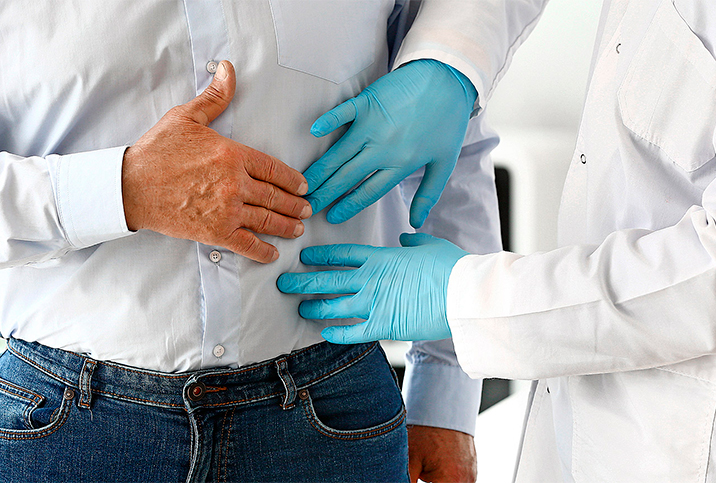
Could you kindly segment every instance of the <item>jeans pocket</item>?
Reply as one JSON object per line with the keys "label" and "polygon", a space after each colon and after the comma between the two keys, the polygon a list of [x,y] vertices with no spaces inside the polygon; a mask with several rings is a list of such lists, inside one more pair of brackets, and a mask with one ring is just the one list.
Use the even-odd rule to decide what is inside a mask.
{"label": "jeans pocket", "polygon": [[[67,388],[60,383],[50,379],[40,372],[21,363],[19,367],[13,364],[13,370],[3,372],[0,381],[0,439],[9,440],[35,439],[43,437],[53,433],[65,423],[69,415],[75,395],[74,390]],[[3,354],[3,357],[14,357],[9,354]]]}
{"label": "jeans pocket", "polygon": [[45,398],[34,392],[0,378],[0,420],[0,428],[6,429],[27,430],[34,429],[31,417],[33,412],[45,402]]}
{"label": "jeans pocket", "polygon": [[380,436],[400,427],[405,421],[406,413],[401,394],[393,378],[391,369],[380,350],[376,349],[358,362],[322,381],[299,391],[299,405],[302,409],[309,424],[317,431],[326,436],[341,439],[362,439]]}

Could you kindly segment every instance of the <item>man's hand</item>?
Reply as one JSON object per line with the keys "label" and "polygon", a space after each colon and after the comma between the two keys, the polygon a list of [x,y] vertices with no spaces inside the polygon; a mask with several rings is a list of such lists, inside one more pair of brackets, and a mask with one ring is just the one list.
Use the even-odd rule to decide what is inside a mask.
{"label": "man's hand", "polygon": [[415,483],[419,477],[422,481],[439,483],[446,482],[454,483],[475,482],[477,475],[476,456],[474,438],[466,433],[440,428],[416,425],[408,427],[409,449],[409,469],[411,482]]}
{"label": "man's hand", "polygon": [[304,233],[302,220],[312,215],[309,203],[301,197],[307,192],[307,182],[301,174],[275,158],[221,136],[207,126],[226,109],[234,95],[236,81],[233,66],[227,61],[222,61],[211,84],[204,92],[186,104],[173,108],[153,127],[125,152],[122,176],[125,216],[130,230],[148,229],[173,237],[194,240],[205,244],[222,246],[234,252],[260,262],[270,262],[279,257],[275,247],[261,240],[253,232],[293,239]]}

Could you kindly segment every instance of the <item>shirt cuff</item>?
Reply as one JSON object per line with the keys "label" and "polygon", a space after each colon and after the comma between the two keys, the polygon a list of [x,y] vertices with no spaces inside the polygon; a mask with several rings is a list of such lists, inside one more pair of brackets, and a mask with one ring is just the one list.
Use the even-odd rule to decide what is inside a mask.
{"label": "shirt cuff", "polygon": [[127,227],[123,206],[122,191],[122,163],[126,146],[61,156],[57,168],[57,175],[53,177],[60,221],[69,242],[74,248],[84,248],[132,234]]}
{"label": "shirt cuff", "polygon": [[460,367],[442,364],[420,362],[414,363],[407,361],[403,388],[403,395],[407,409],[407,424],[435,427],[459,431],[474,436],[477,416],[481,399],[482,380],[471,379]]}

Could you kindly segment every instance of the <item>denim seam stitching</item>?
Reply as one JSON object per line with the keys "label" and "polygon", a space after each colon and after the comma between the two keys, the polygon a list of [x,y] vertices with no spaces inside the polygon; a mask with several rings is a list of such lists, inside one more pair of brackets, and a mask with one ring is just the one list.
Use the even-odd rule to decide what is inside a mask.
{"label": "denim seam stitching", "polygon": [[65,423],[69,417],[72,405],[71,403],[74,398],[72,400],[68,399],[63,399],[61,407],[61,418],[53,422],[50,426],[31,435],[27,435],[17,434],[7,430],[0,430],[0,439],[9,440],[27,440],[44,438],[59,430]]}
{"label": "denim seam stitching", "polygon": [[224,415],[222,423],[221,431],[220,435],[218,453],[217,478],[218,481],[221,481],[221,473],[222,465],[225,461],[225,458],[223,454],[224,440],[224,432],[227,416],[228,418],[229,411],[227,410]]}
{"label": "denim seam stitching", "polygon": [[[40,402],[43,398],[42,396],[28,389],[23,388],[12,383],[4,379],[0,378],[0,391],[35,402]],[[23,394],[15,393],[3,388],[2,386],[6,386],[11,389],[15,389],[17,391],[31,395],[33,397],[29,397]]]}
{"label": "denim seam stitching", "polygon": [[107,391],[104,391],[95,389],[94,392],[105,395],[109,396],[113,396],[118,399],[123,400],[128,400],[140,402],[151,403],[164,406],[173,407],[185,407],[181,404],[178,404],[167,402],[158,401],[146,399],[136,398],[131,396],[118,394]]}
{"label": "denim seam stitching", "polygon": [[[378,346],[377,343],[372,345],[366,350],[351,360],[325,374],[318,377],[301,386],[301,388],[309,387],[328,378],[360,361]],[[198,405],[197,408],[218,407],[251,402],[258,402],[264,400],[270,399],[277,396],[281,396],[284,392],[275,392],[263,396],[235,401],[202,405]]]}
{"label": "denim seam stitching", "polygon": [[57,374],[46,368],[42,366],[38,363],[24,355],[20,353],[8,345],[7,349],[15,355],[38,370],[55,379],[74,388],[78,388],[77,385]]}
{"label": "denim seam stitching", "polygon": [[405,408],[393,419],[375,428],[366,431],[346,432],[346,433],[336,430],[332,430],[325,425],[321,426],[316,423],[320,422],[311,404],[306,401],[303,405],[305,413],[309,422],[316,430],[325,435],[334,439],[345,440],[355,440],[366,439],[379,436],[391,431],[402,424],[406,417],[406,412]]}
{"label": "denim seam stitching", "polygon": [[225,461],[224,482],[228,481],[227,477],[228,475],[228,453],[231,439],[231,433],[233,426],[233,422],[236,409],[235,406],[232,410],[229,426],[229,430],[227,436],[226,456]]}
{"label": "denim seam stitching", "polygon": [[375,344],[371,345],[367,350],[357,356],[353,359],[336,368],[331,371],[316,378],[311,380],[301,387],[302,388],[309,387],[330,377],[344,370],[365,358],[371,351],[375,350],[378,345],[376,342]]}

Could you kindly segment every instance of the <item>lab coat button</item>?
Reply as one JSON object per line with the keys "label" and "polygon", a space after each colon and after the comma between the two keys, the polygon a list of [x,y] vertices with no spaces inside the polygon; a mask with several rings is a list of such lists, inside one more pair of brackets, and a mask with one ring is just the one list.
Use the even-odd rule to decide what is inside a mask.
{"label": "lab coat button", "polygon": [[620,49],[622,44],[620,43],[617,44],[615,49],[617,54],[620,54]]}
{"label": "lab coat button", "polygon": [[222,258],[222,254],[218,251],[217,250],[213,250],[209,255],[209,259],[214,263],[218,263],[221,259]]}
{"label": "lab coat button", "polygon": [[582,164],[586,164],[587,161],[586,156],[585,154],[581,154],[580,159]]}
{"label": "lab coat button", "polygon": [[225,352],[225,348],[221,345],[216,345],[213,349],[213,355],[218,358],[222,357]]}
{"label": "lab coat button", "polygon": [[213,61],[209,61],[206,66],[206,70],[211,74],[213,74],[217,71],[218,65],[218,63],[217,62],[212,60]]}

